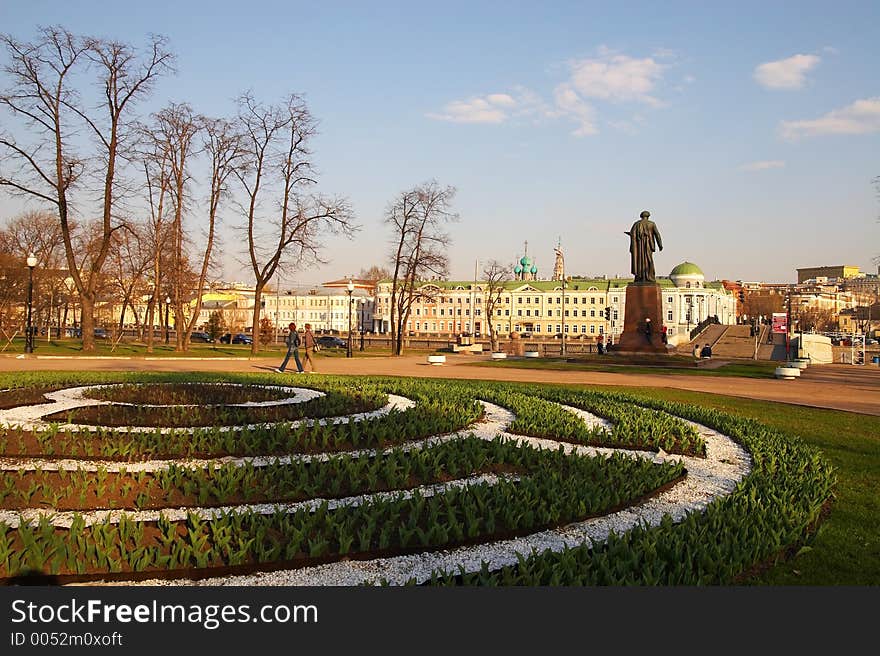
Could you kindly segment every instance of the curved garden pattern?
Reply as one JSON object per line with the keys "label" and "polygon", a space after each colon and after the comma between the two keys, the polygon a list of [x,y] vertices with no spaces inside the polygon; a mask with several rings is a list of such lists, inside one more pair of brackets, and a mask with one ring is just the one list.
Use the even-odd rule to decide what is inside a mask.
{"label": "curved garden pattern", "polygon": [[784,554],[814,529],[834,484],[834,473],[816,451],[756,423],[707,409],[570,387],[397,379],[310,377],[307,387],[279,386],[266,376],[209,377],[186,381],[170,376],[54,376],[0,394],[0,578],[7,582],[38,574],[58,583],[85,581],[162,584],[327,585],[431,583],[507,585],[724,584]]}

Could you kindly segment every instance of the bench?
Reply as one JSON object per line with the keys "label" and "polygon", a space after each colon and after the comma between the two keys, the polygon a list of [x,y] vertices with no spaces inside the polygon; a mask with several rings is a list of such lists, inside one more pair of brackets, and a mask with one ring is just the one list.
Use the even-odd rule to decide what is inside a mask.
{"label": "bench", "polygon": [[446,355],[428,355],[427,360],[428,364],[433,365],[441,365],[445,364],[446,360]]}

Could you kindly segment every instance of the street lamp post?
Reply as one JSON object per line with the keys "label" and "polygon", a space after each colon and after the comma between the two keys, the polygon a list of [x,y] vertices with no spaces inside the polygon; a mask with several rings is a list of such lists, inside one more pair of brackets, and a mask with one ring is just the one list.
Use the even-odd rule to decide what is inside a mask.
{"label": "street lamp post", "polygon": [[165,334],[164,338],[165,344],[169,344],[169,311],[171,300],[170,296],[166,296],[165,301],[166,306],[165,311]]}
{"label": "street lamp post", "polygon": [[561,357],[565,358],[567,354],[566,351],[566,323],[565,319],[567,310],[566,306],[565,289],[566,288],[564,271],[563,270],[562,281],[562,325],[561,348]]}
{"label": "street lamp post", "polygon": [[37,257],[31,252],[26,259],[26,263],[29,269],[28,294],[27,299],[26,322],[26,330],[25,353],[33,353],[34,347],[34,339],[32,327],[32,309],[33,287],[33,270],[37,264]]}
{"label": "street lamp post", "polygon": [[353,279],[349,278],[346,289],[349,301],[348,304],[348,324],[347,357],[349,358],[353,357],[351,340],[352,338],[352,296],[354,289]]}
{"label": "street lamp post", "polygon": [[785,337],[786,357],[786,361],[790,361],[790,346],[791,324],[791,291],[790,288],[787,292],[787,307],[786,332]]}
{"label": "street lamp post", "polygon": [[359,350],[364,352],[364,336],[365,328],[364,324],[365,320],[365,311],[366,299],[360,298],[358,302],[360,311],[360,345]]}

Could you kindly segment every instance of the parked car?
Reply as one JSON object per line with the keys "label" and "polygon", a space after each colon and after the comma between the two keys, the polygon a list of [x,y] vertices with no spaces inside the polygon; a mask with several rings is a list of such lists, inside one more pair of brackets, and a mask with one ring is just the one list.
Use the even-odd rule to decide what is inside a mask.
{"label": "parked car", "polygon": [[94,337],[97,339],[109,339],[110,335],[108,331],[104,328],[99,327],[94,329]]}
{"label": "parked car", "polygon": [[228,333],[220,337],[220,342],[228,344],[252,344],[253,341],[252,337],[243,333],[234,334]]}
{"label": "parked car", "polygon": [[213,341],[208,333],[199,331],[191,333],[190,340],[191,343],[196,342],[207,343],[211,343]]}
{"label": "parked car", "polygon": [[346,348],[347,344],[345,340],[335,336],[327,335],[316,337],[316,344],[324,348]]}

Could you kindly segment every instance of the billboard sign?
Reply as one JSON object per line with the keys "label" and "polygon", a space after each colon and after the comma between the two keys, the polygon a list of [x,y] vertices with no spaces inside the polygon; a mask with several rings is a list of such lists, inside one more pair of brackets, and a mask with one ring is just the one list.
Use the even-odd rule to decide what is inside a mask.
{"label": "billboard sign", "polygon": [[788,328],[787,321],[787,313],[772,313],[772,333],[785,334]]}

